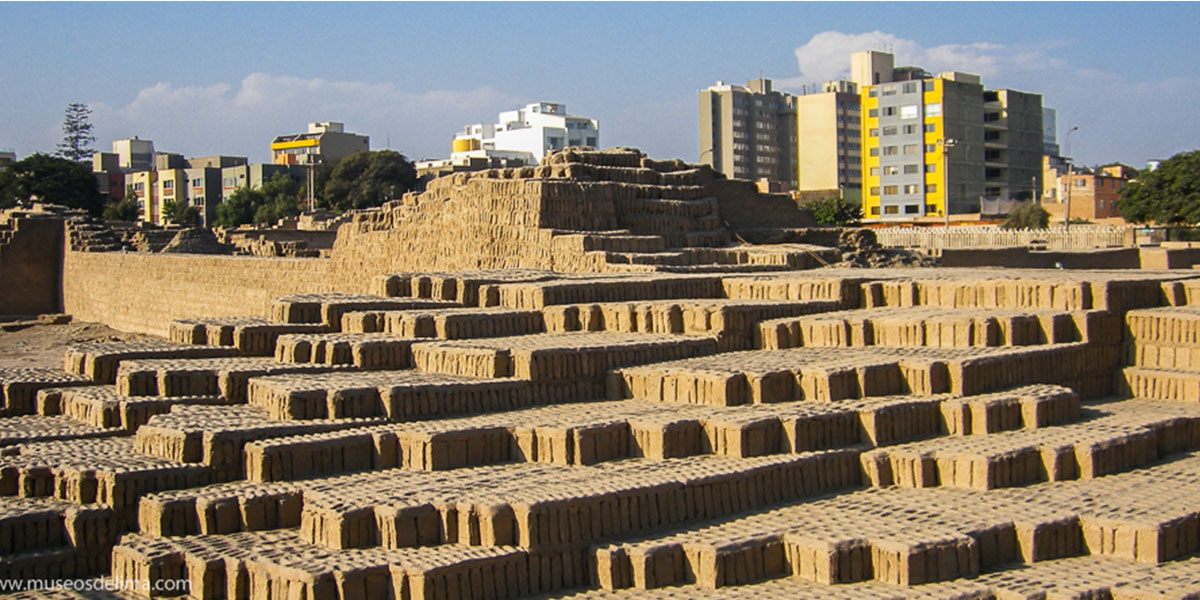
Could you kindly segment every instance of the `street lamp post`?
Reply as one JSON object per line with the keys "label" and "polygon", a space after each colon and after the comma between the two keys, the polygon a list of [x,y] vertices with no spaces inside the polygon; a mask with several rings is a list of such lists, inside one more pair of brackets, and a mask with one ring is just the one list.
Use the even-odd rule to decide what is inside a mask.
{"label": "street lamp post", "polygon": [[1071,134],[1080,128],[1074,125],[1066,134],[1067,162],[1067,192],[1065,212],[1065,230],[1069,233],[1071,218],[1071,204],[1073,184],[1073,165],[1069,156],[1071,152],[1070,139]]}
{"label": "street lamp post", "polygon": [[938,142],[941,146],[943,158],[944,184],[943,197],[944,195],[944,206],[943,210],[945,225],[948,228],[950,224],[950,170],[949,151],[957,145],[957,140],[950,138],[946,138]]}

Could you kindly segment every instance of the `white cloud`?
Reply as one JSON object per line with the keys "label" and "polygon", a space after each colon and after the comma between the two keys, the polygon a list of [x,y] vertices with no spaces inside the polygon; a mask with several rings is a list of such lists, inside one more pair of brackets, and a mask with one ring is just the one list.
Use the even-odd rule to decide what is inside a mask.
{"label": "white cloud", "polygon": [[106,149],[111,140],[134,136],[154,140],[156,149],[198,156],[215,154],[248,155],[254,163],[269,159],[268,145],[274,136],[304,130],[308,122],[329,120],[345,122],[347,130],[371,136],[371,148],[382,149],[388,144],[415,159],[448,155],[451,136],[468,123],[492,120],[497,113],[529,101],[486,86],[470,90],[405,91],[390,83],[342,81],[251,73],[235,86],[222,82],[206,86],[184,85],[162,82],[139,91],[130,103],[116,107],[101,103],[93,104],[93,120],[99,148]]}
{"label": "white cloud", "polygon": [[894,54],[897,66],[918,66],[935,73],[953,70],[977,74],[986,77],[994,77],[1016,70],[1035,70],[1061,67],[1063,62],[1047,53],[1058,44],[1042,44],[1034,46],[1017,46],[986,42],[967,44],[947,44],[925,48],[918,42],[881,31],[853,34],[836,31],[827,31],[815,35],[804,45],[795,49],[800,75],[795,81],[806,83],[816,83],[849,77],[851,53],[867,50],[878,50]]}

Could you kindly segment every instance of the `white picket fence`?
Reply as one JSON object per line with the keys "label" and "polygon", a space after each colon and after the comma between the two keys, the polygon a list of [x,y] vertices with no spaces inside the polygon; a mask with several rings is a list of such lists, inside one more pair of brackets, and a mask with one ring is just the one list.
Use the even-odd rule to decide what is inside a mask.
{"label": "white picket fence", "polygon": [[883,228],[874,230],[880,244],[887,247],[896,247],[930,249],[992,248],[1024,246],[1037,246],[1052,250],[1088,250],[1098,248],[1135,246],[1135,226],[1116,226],[1074,225],[1068,230],[1061,226],[1044,229],[1020,229],[1010,230],[992,226],[963,226],[946,228],[896,227]]}

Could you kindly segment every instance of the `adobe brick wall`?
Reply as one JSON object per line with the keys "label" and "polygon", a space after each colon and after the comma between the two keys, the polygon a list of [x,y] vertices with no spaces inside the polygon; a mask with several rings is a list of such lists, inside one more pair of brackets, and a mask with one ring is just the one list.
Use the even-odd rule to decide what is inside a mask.
{"label": "adobe brick wall", "polygon": [[289,294],[335,292],[364,293],[369,290],[371,276],[339,277],[330,271],[330,261],[323,259],[302,259],[132,253],[94,253],[65,251],[63,261],[62,309],[79,320],[101,322],[120,330],[167,336],[170,321],[182,318],[252,316],[267,317],[272,300]]}
{"label": "adobe brick wall", "polygon": [[64,235],[63,221],[55,218],[31,218],[17,217],[9,221],[8,239],[0,245],[0,315],[30,315],[58,312],[60,291],[59,276]]}

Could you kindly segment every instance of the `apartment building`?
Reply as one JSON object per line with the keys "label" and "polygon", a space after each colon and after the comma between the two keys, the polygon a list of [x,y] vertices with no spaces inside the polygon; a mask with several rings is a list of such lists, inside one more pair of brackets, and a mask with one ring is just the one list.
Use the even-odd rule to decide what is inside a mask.
{"label": "apartment building", "polygon": [[198,209],[200,215],[201,223],[206,226],[210,225],[216,218],[216,208],[224,198],[222,182],[222,169],[214,166],[202,166],[183,169],[184,189],[183,194],[179,194],[179,200]]}
{"label": "apartment building", "polygon": [[565,103],[537,102],[518,109],[500,113],[496,123],[477,123],[466,126],[463,131],[456,135],[452,143],[451,164],[468,164],[470,159],[497,160],[516,163],[537,164],[548,153],[568,147],[580,147],[599,148],[599,125],[597,120],[585,117],[569,115]]}
{"label": "apartment building", "polygon": [[333,164],[352,154],[363,151],[369,150],[369,136],[345,132],[343,123],[328,121],[308,123],[307,132],[278,136],[271,142],[271,149],[274,165],[302,165],[320,163]]}
{"label": "apartment building", "polygon": [[700,161],[731,178],[766,181],[788,192],[798,188],[797,135],[797,97],[774,90],[771,79],[750,80],[745,86],[730,85],[720,81],[706,89],[698,91]]}
{"label": "apartment building", "polygon": [[258,164],[243,164],[220,169],[222,197],[226,197],[240,188],[247,187],[253,189],[261,188],[263,184],[269,181],[278,173],[286,174],[298,183],[303,184],[307,179],[307,167],[298,165]]}
{"label": "apartment building", "polygon": [[805,94],[796,98],[797,110],[797,189],[802,192],[830,192],[855,201],[861,200],[862,168],[861,105],[856,84],[847,81],[827,82],[821,93]]}
{"label": "apartment building", "polygon": [[0,169],[6,168],[17,161],[15,150],[8,148],[0,149]]}
{"label": "apartment building", "polygon": [[119,200],[130,192],[136,197],[139,207],[139,219],[160,225],[166,224],[168,203],[181,203],[199,208],[202,225],[209,225],[215,217],[216,206],[226,197],[222,182],[222,170],[219,165],[229,165],[225,168],[246,168],[249,160],[245,157],[219,155],[189,159],[177,153],[156,152],[151,155],[147,169],[125,169],[120,166],[121,158],[118,153],[96,153],[93,157],[93,169],[101,185],[101,190],[109,196],[110,201]]}
{"label": "apartment building", "polygon": [[1073,167],[1068,174],[1067,159],[1057,156],[1043,156],[1043,174],[1042,203],[1055,222],[1065,220],[1068,196],[1070,200],[1070,218],[1094,221],[1122,217],[1116,205],[1121,191],[1129,182],[1132,171],[1129,167],[1119,164],[1111,164],[1092,169],[1085,167]]}
{"label": "apartment building", "polygon": [[917,67],[895,67],[892,54],[867,50],[851,56],[852,81],[859,87],[863,114],[863,211],[865,220],[902,221],[953,214],[1003,211],[1017,201],[1030,199],[1041,184],[1041,159],[1044,143],[1041,96],[1010,90],[986,90],[977,75],[949,71],[935,76]]}
{"label": "apartment building", "polygon": [[162,214],[158,183],[158,170],[141,170],[126,173],[124,177],[124,184],[127,191],[133,194],[137,201],[139,212],[139,219],[153,223],[162,223]]}
{"label": "apartment building", "polygon": [[143,171],[154,168],[155,154],[154,143],[150,140],[142,140],[136,137],[112,141],[111,146],[112,150],[111,154],[115,155],[118,169],[129,171]]}

